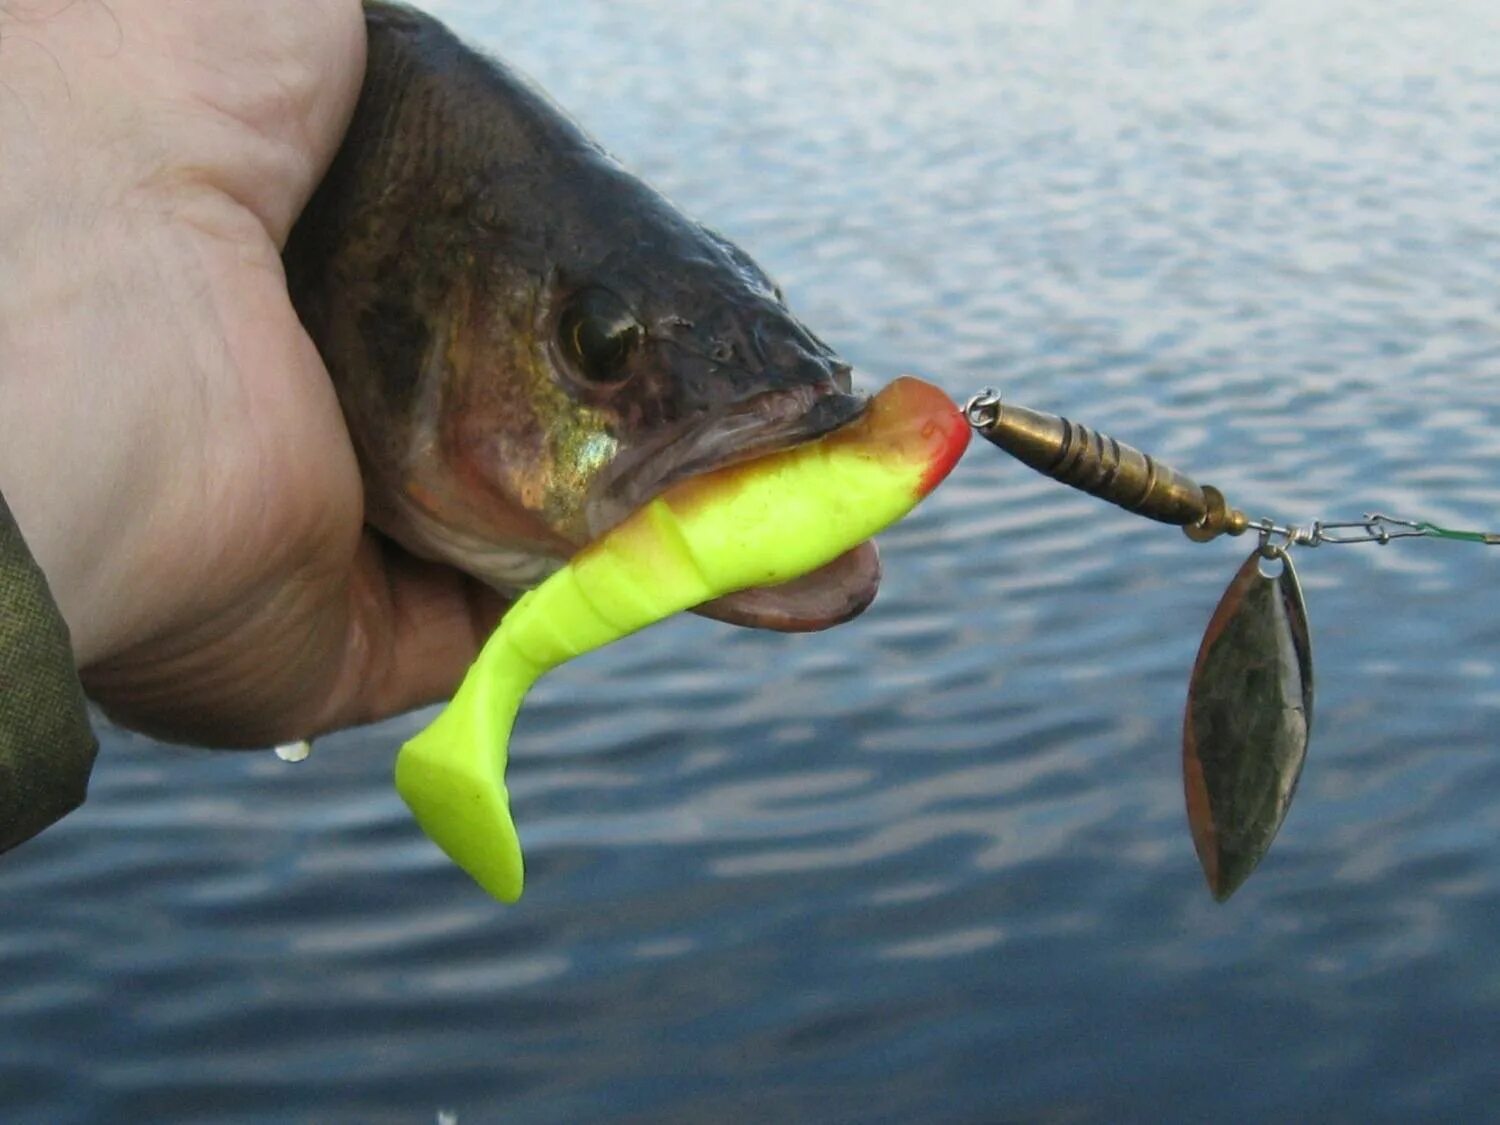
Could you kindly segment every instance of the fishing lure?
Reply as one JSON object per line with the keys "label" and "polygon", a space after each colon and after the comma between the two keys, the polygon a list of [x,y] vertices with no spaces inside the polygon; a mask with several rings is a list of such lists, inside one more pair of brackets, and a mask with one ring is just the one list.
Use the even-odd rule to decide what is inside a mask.
{"label": "fishing lure", "polygon": [[1179,526],[1196,543],[1254,532],[1260,540],[1228,584],[1208,624],[1191,674],[1184,717],[1183,774],[1189,824],[1198,857],[1213,896],[1223,902],[1245,881],[1268,851],[1290,807],[1305,761],[1313,717],[1313,668],[1308,614],[1292,560],[1292,549],[1427,537],[1500,546],[1500,535],[1369,513],[1361,520],[1296,526],[1249,518],[1212,485],[1199,485],[1187,475],[1118,440],[1062,417],[1006,403],[988,387],[968,401],[964,412],[970,426],[988,441],[1045,475],[1145,517]]}
{"label": "fishing lure", "polygon": [[861,418],[817,441],[680,482],[639,510],[514,604],[504,617],[448,706],[431,725],[402,747],[396,765],[396,787],[429,837],[497,899],[514,902],[522,892],[524,867],[504,780],[509,734],[528,688],[548,669],[681,611],[736,590],[785,582],[825,565],[903,516],[944,479],[967,447],[971,432],[958,408],[936,386],[902,377],[877,394]]}

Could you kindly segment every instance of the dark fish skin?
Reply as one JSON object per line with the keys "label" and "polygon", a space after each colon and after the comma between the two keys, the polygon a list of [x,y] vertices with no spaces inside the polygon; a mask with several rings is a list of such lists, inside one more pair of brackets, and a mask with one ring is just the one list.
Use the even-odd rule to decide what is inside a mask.
{"label": "dark fish skin", "polygon": [[[684,215],[611,158],[540,91],[498,62],[471,51],[432,17],[397,5],[366,3],[370,55],[365,83],[344,146],[291,235],[284,258],[294,303],[332,374],[366,479],[368,521],[418,555],[453,563],[508,593],[525,588],[677,478],[816,437],[858,416],[865,399],[850,392],[850,369],[788,312],[775,285],[744,252]],[[856,614],[873,596],[879,569],[872,548],[799,592],[804,603],[778,616],[774,606],[744,613],[743,623],[785,628],[820,627]]]}

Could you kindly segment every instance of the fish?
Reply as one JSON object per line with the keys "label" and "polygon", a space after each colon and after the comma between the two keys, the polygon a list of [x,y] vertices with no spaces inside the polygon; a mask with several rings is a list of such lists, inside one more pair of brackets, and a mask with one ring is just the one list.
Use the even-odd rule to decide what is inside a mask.
{"label": "fish", "polygon": [[[430,15],[382,0],[367,0],[368,69],[345,140],[289,237],[283,258],[292,299],[333,380],[365,480],[367,523],[414,555],[454,566],[512,598],[534,585],[677,481],[814,440],[861,417],[869,400],[852,388],[852,368],[790,312],[781,289],[745,251],[685,214],[613,158],[538,87],[500,60],[478,53]],[[827,628],[862,613],[878,591],[882,568],[874,544],[867,541],[804,579],[725,596],[698,611],[734,624],[792,632]]]}

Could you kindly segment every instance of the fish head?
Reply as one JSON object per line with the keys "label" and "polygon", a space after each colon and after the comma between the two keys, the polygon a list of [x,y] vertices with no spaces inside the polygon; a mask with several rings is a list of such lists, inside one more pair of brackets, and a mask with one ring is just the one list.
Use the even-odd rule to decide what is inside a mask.
{"label": "fish head", "polygon": [[[367,521],[417,555],[455,565],[509,595],[527,589],[676,481],[819,437],[861,415],[866,400],[851,390],[850,368],[791,314],[774,283],[744,252],[690,218],[615,161],[540,90],[508,67],[469,49],[430,16],[398,5],[366,3],[369,59],[363,89],[344,143],[288,242],[285,258],[292,297],[333,378],[365,479]],[[879,579],[878,557],[869,544],[797,584],[735,595],[703,611],[743,624],[790,630],[820,628],[855,615],[873,598]]]}
{"label": "fish head", "polygon": [[[791,313],[774,281],[739,247],[688,218],[598,152],[585,152],[585,174],[552,177],[568,187],[539,228],[503,223],[474,237],[443,309],[443,324],[425,358],[423,425],[415,428],[399,480],[394,535],[511,591],[530,585],[678,480],[814,439],[860,416],[867,400],[852,390],[851,369]],[[873,544],[866,544],[819,572],[786,586],[731,595],[702,611],[733,623],[792,631],[824,628],[858,614],[875,596],[881,571]]]}

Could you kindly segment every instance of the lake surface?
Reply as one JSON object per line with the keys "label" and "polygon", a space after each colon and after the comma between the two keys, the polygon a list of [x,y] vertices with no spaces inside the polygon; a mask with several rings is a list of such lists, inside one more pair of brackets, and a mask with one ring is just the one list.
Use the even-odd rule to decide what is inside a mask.
{"label": "lake surface", "polygon": [[[1200,545],[1053,484],[981,446],[927,506],[883,539],[888,582],[865,618],[825,635],[784,638],[683,618],[558,671],[522,711],[509,774],[531,874],[520,906],[494,905],[420,836],[389,783],[394,748],[426,715],[323,740],[308,763],[184,751],[109,732],[87,809],[0,865],[0,1117],[7,1122],[586,1122],[904,1122],[1481,1119],[1500,1088],[1500,549],[1428,542],[1299,553],[1317,660],[1318,717],[1301,792],[1274,850],[1228,905],[1206,893],[1182,813],[1179,738],[1185,685],[1203,626],[1249,543]],[[624,161],[761,259],[808,322],[876,384],[914,370],[961,398],[992,382],[1016,402],[1076,416],[1184,466],[1260,516],[1350,518],[1369,508],[1500,530],[1500,14],[1490,0],[1099,3],[511,0],[434,5],[457,26],[535,75]]]}

